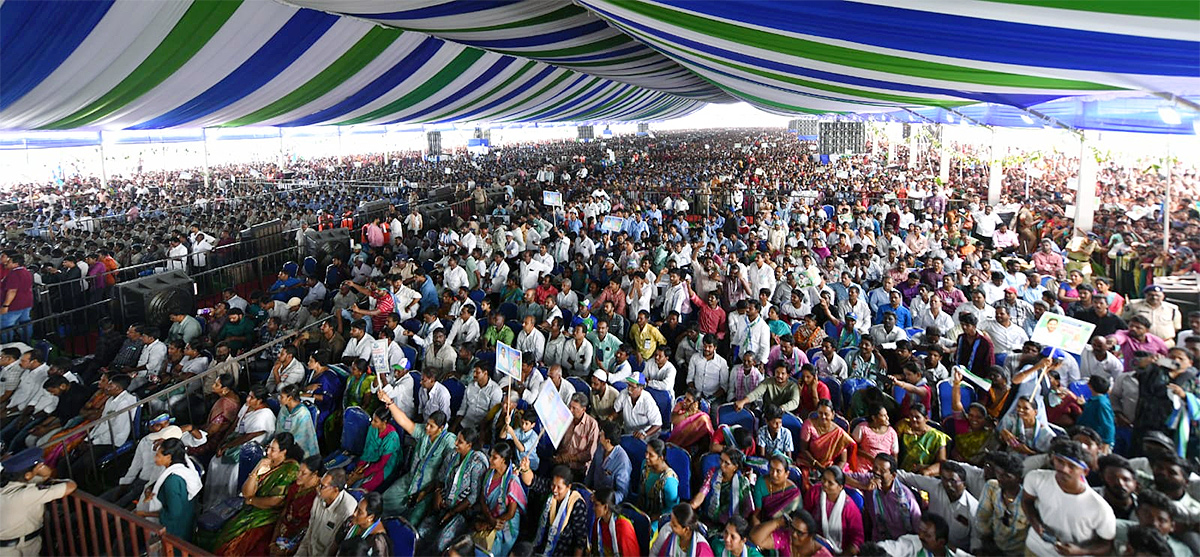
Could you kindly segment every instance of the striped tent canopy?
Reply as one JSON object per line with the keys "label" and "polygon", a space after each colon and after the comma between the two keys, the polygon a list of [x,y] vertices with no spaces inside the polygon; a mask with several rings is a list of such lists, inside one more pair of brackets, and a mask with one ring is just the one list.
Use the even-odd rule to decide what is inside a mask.
{"label": "striped tent canopy", "polygon": [[910,109],[954,109],[982,102],[1024,108],[1063,98],[1200,94],[1200,2],[1189,0],[870,0],[842,1],[714,0],[286,0],[76,0],[72,2],[5,0],[0,5],[0,129],[138,129],[223,126],[281,126],[492,121],[646,121],[679,117],[712,102],[744,101],[774,113],[871,113]]}

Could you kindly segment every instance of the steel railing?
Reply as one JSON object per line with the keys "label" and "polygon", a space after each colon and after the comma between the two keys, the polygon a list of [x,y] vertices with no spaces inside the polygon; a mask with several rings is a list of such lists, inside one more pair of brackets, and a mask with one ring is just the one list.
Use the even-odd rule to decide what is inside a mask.
{"label": "steel railing", "polygon": [[166,532],[165,527],[77,489],[65,498],[55,500],[45,504],[44,554],[70,556],[99,555],[135,555],[187,557],[212,555],[200,548]]}

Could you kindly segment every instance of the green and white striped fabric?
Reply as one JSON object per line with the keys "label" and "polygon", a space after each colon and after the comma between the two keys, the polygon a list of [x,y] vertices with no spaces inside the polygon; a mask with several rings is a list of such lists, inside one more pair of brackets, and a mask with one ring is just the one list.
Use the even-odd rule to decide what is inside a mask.
{"label": "green and white striped fabric", "polygon": [[856,0],[852,1],[698,0],[284,0],[79,0],[69,2],[7,0],[0,3],[0,129],[138,129],[240,125],[293,126],[397,123],[662,120],[686,114],[710,102],[746,101],[775,113],[876,112],[925,107],[953,108],[982,102],[1028,108],[1060,98],[1200,94],[1200,2],[1165,0]]}

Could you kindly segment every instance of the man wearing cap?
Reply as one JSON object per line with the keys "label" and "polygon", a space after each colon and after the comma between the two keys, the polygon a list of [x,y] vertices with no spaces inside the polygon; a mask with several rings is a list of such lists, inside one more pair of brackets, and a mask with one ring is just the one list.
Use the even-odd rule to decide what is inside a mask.
{"label": "man wearing cap", "polygon": [[77,487],[74,481],[49,482],[53,471],[42,462],[43,449],[31,448],[14,455],[0,464],[0,481],[4,482],[0,490],[0,508],[5,509],[0,514],[0,554],[17,557],[36,556],[41,555],[42,543],[40,535],[45,513],[44,505],[51,501],[64,498],[74,492]]}
{"label": "man wearing cap", "polygon": [[182,431],[179,427],[172,425],[173,418],[164,413],[150,420],[148,427],[150,432],[138,441],[131,464],[119,481],[117,486],[102,494],[101,498],[123,508],[131,507],[133,502],[141,496],[144,488],[150,483],[155,481],[165,468],[155,464],[155,452],[162,439],[181,439]]}
{"label": "man wearing cap", "polygon": [[623,380],[627,385],[626,389],[619,395],[614,406],[615,411],[622,417],[625,427],[625,431],[630,432],[639,439],[648,439],[656,435],[662,427],[662,416],[652,396],[645,393],[646,379],[642,373],[634,372]]}
{"label": "man wearing cap", "polygon": [[1122,318],[1129,322],[1135,316],[1144,316],[1150,323],[1149,332],[1163,340],[1169,347],[1174,345],[1174,340],[1178,331],[1182,328],[1182,315],[1177,305],[1166,301],[1162,287],[1158,285],[1148,285],[1143,291],[1144,298],[1140,300],[1132,300],[1125,307],[1122,313]]}
{"label": "man wearing cap", "polygon": [[596,370],[592,375],[589,385],[591,390],[590,410],[592,415],[598,419],[610,419],[615,413],[615,406],[619,393],[609,382],[609,375],[604,370]]}

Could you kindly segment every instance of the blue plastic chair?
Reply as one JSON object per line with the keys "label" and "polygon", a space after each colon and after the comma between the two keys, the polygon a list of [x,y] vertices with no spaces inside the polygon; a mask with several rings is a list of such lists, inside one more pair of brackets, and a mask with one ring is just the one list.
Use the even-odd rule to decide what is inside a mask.
{"label": "blue plastic chair", "polygon": [[237,481],[234,488],[240,493],[241,487],[255,467],[262,459],[265,454],[265,449],[258,441],[253,441],[243,445],[240,450],[239,455],[239,459]]}
{"label": "blue plastic chair", "polygon": [[662,422],[662,430],[668,430],[671,428],[671,413],[673,406],[673,401],[670,393],[664,390],[651,388],[647,388],[644,390],[652,396],[657,406],[661,416]]}
{"label": "blue plastic chair", "polygon": [[854,488],[847,487],[845,490],[848,496],[853,500],[860,510],[864,507],[864,497],[861,492]]}
{"label": "blue plastic chair", "polygon": [[629,434],[621,436],[620,445],[626,453],[632,466],[632,471],[630,477],[630,495],[636,492],[640,492],[641,484],[642,464],[644,461],[647,448],[646,442]]}
{"label": "blue plastic chair", "polygon": [[451,401],[450,402],[451,413],[456,416],[465,396],[466,387],[457,379],[452,377],[445,379],[442,383],[449,392]]}
{"label": "blue plastic chair", "polygon": [[582,393],[590,399],[590,386],[583,379],[576,377],[567,377],[566,380],[569,381],[578,393]]}
{"label": "blue plastic chair", "polygon": [[363,409],[357,406],[352,406],[344,410],[343,417],[341,445],[339,450],[324,461],[326,469],[344,467],[352,463],[354,459],[361,455],[364,449],[371,418]]}
{"label": "blue plastic chair", "polygon": [[718,408],[718,425],[739,425],[749,431],[752,435],[756,435],[758,426],[757,418],[749,411],[745,409],[736,412],[734,404],[726,404]]}
{"label": "blue plastic chair", "polygon": [[627,383],[624,381],[618,381],[618,382],[612,385],[618,392],[624,391],[627,387]]}
{"label": "blue plastic chair", "polygon": [[1092,392],[1087,381],[1076,381],[1069,384],[1068,387],[1069,391],[1078,396],[1082,397],[1086,400],[1091,398]]}
{"label": "blue plastic chair", "polygon": [[862,378],[847,378],[842,384],[841,388],[843,400],[849,403],[852,399],[854,393],[866,388],[875,386],[872,380]]}
{"label": "blue plastic chair", "polygon": [[406,520],[401,517],[388,517],[383,519],[383,524],[392,543],[392,555],[396,557],[414,557],[418,536],[416,531]]}
{"label": "blue plastic chair", "polygon": [[897,403],[902,403],[908,395],[907,391],[898,385],[894,385],[893,388],[892,396]]}
{"label": "blue plastic chair", "polygon": [[839,337],[840,333],[838,326],[831,321],[827,321],[823,326],[824,331],[827,336],[831,338],[836,339]]}
{"label": "blue plastic chair", "polygon": [[405,369],[412,370],[418,364],[418,354],[416,348],[406,345],[400,345],[403,354],[408,363],[407,368]]}
{"label": "blue plastic chair", "polygon": [[795,485],[799,486],[803,485],[803,474],[799,467],[793,466],[789,466],[789,478]]}
{"label": "blue plastic chair", "polygon": [[994,354],[994,358],[996,365],[1003,366],[1007,360],[1008,354],[1003,352],[998,352]]}
{"label": "blue plastic chair", "polygon": [[701,479],[706,478],[711,470],[718,468],[720,465],[720,454],[708,453],[701,457],[700,466]]}
{"label": "blue plastic chair", "polygon": [[361,502],[362,498],[366,495],[366,491],[360,488],[353,488],[346,490],[355,500]]}
{"label": "blue plastic chair", "polygon": [[848,356],[849,353],[857,349],[856,347],[848,347],[837,350],[837,354],[844,359]]}
{"label": "blue plastic chair", "polygon": [[506,321],[514,321],[518,320],[520,312],[518,306],[510,302],[503,302],[498,308],[499,313],[503,315]]}
{"label": "blue plastic chair", "polygon": [[[592,491],[581,483],[576,482],[572,484],[571,488],[582,496],[582,501],[586,504],[587,510],[587,520],[586,524],[590,525],[594,523],[595,519],[593,502]],[[589,532],[594,533],[594,529],[589,527]],[[592,534],[589,534],[589,541],[591,540]]]}
{"label": "blue plastic chair", "polygon": [[482,290],[477,289],[471,291],[468,295],[471,300],[477,304],[481,303],[484,298],[486,297],[486,293]]}
{"label": "blue plastic chair", "polygon": [[649,549],[651,537],[651,524],[650,517],[631,503],[625,502],[620,507],[620,514],[631,522],[638,540],[640,549],[639,555],[649,555]]}
{"label": "blue plastic chair", "polygon": [[827,376],[825,377],[820,377],[819,381],[826,386],[829,391],[831,403],[836,412],[841,412],[845,402],[843,399],[841,389],[841,384],[836,377]]}
{"label": "blue plastic chair", "polygon": [[572,311],[568,309],[561,309],[563,328],[565,332],[569,327],[574,317],[574,315]]}
{"label": "blue plastic chair", "polygon": [[691,480],[690,476],[691,470],[691,459],[689,453],[685,450],[673,444],[667,444],[665,458],[668,466],[676,472],[679,480],[678,494],[681,501],[691,500]]}
{"label": "blue plastic chair", "polygon": [[782,427],[790,431],[793,441],[794,448],[800,439],[800,433],[802,426],[802,421],[796,416],[790,412],[785,412],[782,417]]}
{"label": "blue plastic chair", "polygon": [[821,348],[812,348],[805,352],[807,358],[809,362],[813,362],[817,355],[821,353]]}
{"label": "blue plastic chair", "polygon": [[[953,386],[950,380],[944,380],[937,383],[937,393],[940,411],[939,414],[942,421],[953,413],[953,405],[952,400],[953,390]],[[960,393],[962,408],[966,408],[975,401],[975,390],[969,385],[963,382],[960,386]]]}

